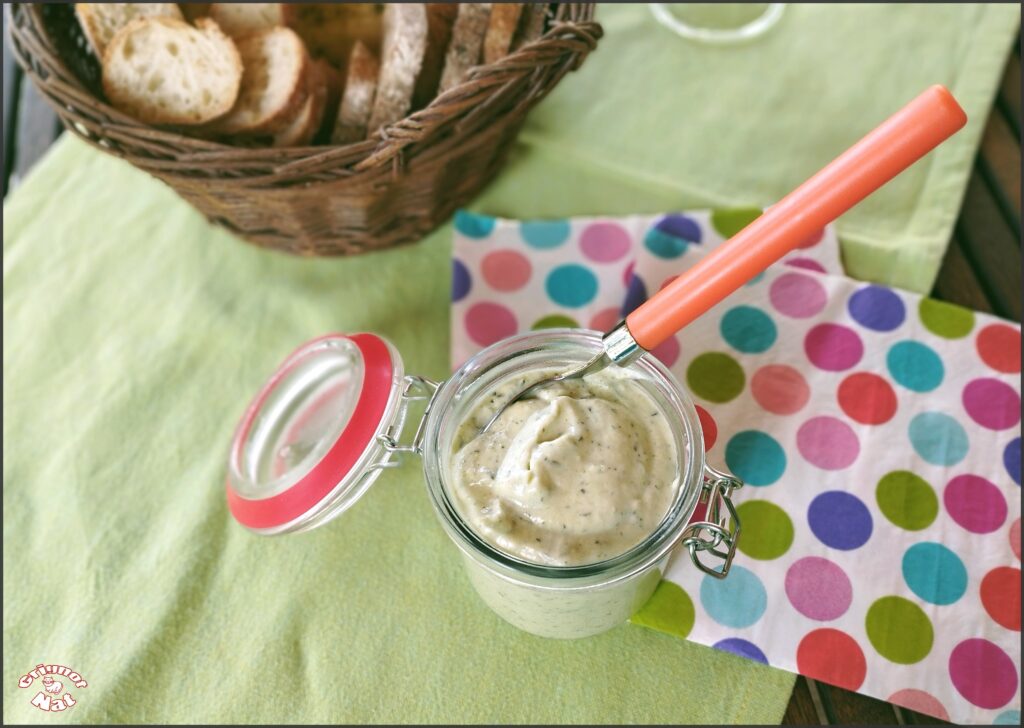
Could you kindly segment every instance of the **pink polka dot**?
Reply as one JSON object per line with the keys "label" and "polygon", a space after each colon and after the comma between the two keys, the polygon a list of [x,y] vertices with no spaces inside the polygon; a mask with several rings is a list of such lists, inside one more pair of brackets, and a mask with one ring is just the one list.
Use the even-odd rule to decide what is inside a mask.
{"label": "pink polka dot", "polygon": [[679,276],[675,275],[671,275],[664,280],[661,285],[659,290],[663,290],[665,288],[675,280]]}
{"label": "pink polka dot", "polygon": [[695,405],[696,409],[703,433],[705,449],[706,452],[712,448],[717,440],[718,432],[717,424],[711,415],[704,408],[699,405]]}
{"label": "pink polka dot", "polygon": [[504,292],[510,292],[524,287],[531,277],[532,267],[529,261],[524,255],[512,250],[497,250],[485,256],[481,265],[482,274],[487,283],[496,290]]}
{"label": "pink polka dot", "polygon": [[807,249],[817,245],[824,239],[825,230],[821,229],[807,238],[808,239],[797,247]]}
{"label": "pink polka dot", "polygon": [[903,689],[894,693],[887,698],[887,702],[893,703],[914,711],[929,715],[945,721],[949,721],[948,713],[940,701],[928,693],[918,689]]}
{"label": "pink polka dot", "polygon": [[580,239],[580,245],[583,252],[590,260],[600,263],[607,263],[616,261],[625,256],[631,246],[631,238],[628,232],[620,225],[610,222],[596,222],[587,226],[582,233]]}
{"label": "pink polka dot", "polygon": [[799,428],[797,435],[797,448],[808,462],[822,469],[831,471],[844,469],[853,463],[859,453],[859,441],[852,428],[841,420],[826,416],[811,418]]}
{"label": "pink polka dot", "polygon": [[626,266],[623,271],[623,284],[628,288],[630,284],[632,279],[635,266],[635,262],[631,261]]}
{"label": "pink polka dot", "polygon": [[795,257],[785,261],[786,264],[790,266],[822,273],[826,272],[825,268],[817,261],[809,258]]}
{"label": "pink polka dot", "polygon": [[1018,518],[1013,524],[1010,529],[1009,540],[1011,548],[1014,554],[1019,561],[1021,560],[1021,518]]}
{"label": "pink polka dot", "polygon": [[992,430],[1002,430],[1015,426],[1020,420],[1020,396],[1011,386],[999,380],[990,378],[981,378],[971,381],[964,389],[962,397],[963,404],[969,416],[979,425]]}
{"label": "pink polka dot", "polygon": [[680,346],[677,337],[672,335],[661,344],[651,350],[652,354],[668,367],[672,367],[678,359],[680,352]]}
{"label": "pink polka dot", "polygon": [[970,473],[952,478],[944,489],[943,499],[946,509],[955,522],[968,531],[981,534],[990,533],[1001,527],[1007,518],[1008,509],[1006,501],[999,488],[985,478]]}
{"label": "pink polka dot", "polygon": [[825,307],[827,296],[824,287],[813,277],[806,274],[796,273],[786,273],[775,279],[771,285],[769,293],[770,300],[775,309],[784,315],[794,318],[808,318],[818,313]]}
{"label": "pink polka dot", "polygon": [[799,371],[787,365],[766,365],[755,373],[751,381],[751,391],[758,404],[768,412],[783,415],[793,414],[803,408],[810,398],[810,391],[806,381]]}
{"label": "pink polka dot", "polygon": [[852,601],[852,585],[848,577],[840,566],[824,558],[810,556],[798,560],[787,571],[785,579],[785,591],[791,603],[798,612],[811,619],[827,621],[839,618],[847,611]]}
{"label": "pink polka dot", "polygon": [[819,324],[811,329],[805,338],[804,346],[807,357],[818,368],[827,371],[843,371],[856,365],[862,358],[864,351],[863,343],[857,333],[845,326],[837,324]]}
{"label": "pink polka dot", "polygon": [[465,316],[465,325],[467,333],[474,342],[482,346],[487,346],[509,336],[514,335],[518,329],[518,323],[515,316],[507,307],[491,302],[479,302],[470,307]]}
{"label": "pink polka dot", "polygon": [[608,308],[600,311],[593,316],[589,324],[590,328],[597,331],[606,332],[610,331],[619,321],[621,317],[619,308]]}
{"label": "pink polka dot", "polygon": [[976,638],[963,640],[953,650],[949,659],[949,673],[954,686],[961,695],[972,704],[985,709],[995,709],[1004,706],[1014,697],[1018,689],[1018,674],[1012,659],[998,646],[985,639]]}

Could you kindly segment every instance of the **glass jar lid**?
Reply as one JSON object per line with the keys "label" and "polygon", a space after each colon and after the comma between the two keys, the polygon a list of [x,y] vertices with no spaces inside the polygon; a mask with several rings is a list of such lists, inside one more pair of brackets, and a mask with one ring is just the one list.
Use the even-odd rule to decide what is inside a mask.
{"label": "glass jar lid", "polygon": [[352,505],[368,488],[389,462],[392,451],[381,440],[384,433],[401,429],[405,409],[401,405],[404,372],[403,363],[395,347],[375,334],[329,334],[305,343],[284,360],[248,406],[237,427],[231,445],[226,487],[229,510],[238,522],[257,533],[269,534],[306,530],[328,521]]}

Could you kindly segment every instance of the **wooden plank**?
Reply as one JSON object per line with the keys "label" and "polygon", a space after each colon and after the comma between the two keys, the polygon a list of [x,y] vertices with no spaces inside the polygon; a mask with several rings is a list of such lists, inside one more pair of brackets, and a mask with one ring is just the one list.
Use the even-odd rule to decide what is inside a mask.
{"label": "wooden plank", "polygon": [[7,194],[9,178],[13,168],[13,160],[15,147],[16,113],[17,100],[22,77],[21,70],[14,61],[10,46],[8,31],[8,21],[9,9],[5,7],[3,11],[3,146],[2,154],[3,174],[3,195]]}
{"label": "wooden plank", "polygon": [[1019,139],[1014,135],[1005,119],[999,114],[992,114],[984,132],[977,161],[977,168],[999,208],[999,212],[1016,237],[1020,237],[1021,195],[1021,152]]}
{"label": "wooden plank", "polygon": [[985,295],[977,278],[962,250],[962,242],[955,236],[950,245],[939,273],[932,295],[941,300],[965,306],[974,310],[991,313],[993,308]]}
{"label": "wooden plank", "polygon": [[808,681],[804,676],[798,676],[794,688],[792,696],[782,721],[782,725],[827,725],[827,720],[813,699],[809,688]]}
{"label": "wooden plank", "polygon": [[1021,59],[1019,54],[1011,54],[1006,67],[996,101],[996,106],[999,112],[1010,126],[1015,137],[1019,139],[1021,132]]}
{"label": "wooden plank", "polygon": [[897,718],[892,705],[872,697],[847,690],[819,683],[824,696],[827,692],[831,706],[831,712],[835,724],[854,724],[893,725],[897,724]]}
{"label": "wooden plank", "polygon": [[14,169],[11,186],[16,186],[51,145],[59,133],[60,125],[58,117],[30,80],[26,79],[22,85],[17,111],[16,148],[14,156]]}

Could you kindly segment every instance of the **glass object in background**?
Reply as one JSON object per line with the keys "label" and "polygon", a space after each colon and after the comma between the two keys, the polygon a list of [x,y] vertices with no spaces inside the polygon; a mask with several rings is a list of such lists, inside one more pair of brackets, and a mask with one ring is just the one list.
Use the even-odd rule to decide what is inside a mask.
{"label": "glass object in background", "polygon": [[742,42],[762,35],[777,23],[785,8],[784,3],[686,3],[674,4],[650,3],[649,7],[654,18],[661,24],[682,37],[706,43],[723,44]]}

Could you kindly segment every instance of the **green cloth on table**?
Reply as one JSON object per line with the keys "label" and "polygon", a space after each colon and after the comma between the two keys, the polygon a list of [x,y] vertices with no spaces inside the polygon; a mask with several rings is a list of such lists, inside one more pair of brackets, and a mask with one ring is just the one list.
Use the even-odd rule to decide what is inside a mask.
{"label": "green cloth on table", "polygon": [[987,115],[1020,19],[1019,5],[977,4],[789,4],[775,28],[746,44],[714,46],[682,39],[655,21],[645,4],[599,5],[597,17],[607,31],[597,50],[532,113],[520,140],[529,151],[523,165],[531,168],[541,160],[561,173],[530,177],[528,186],[514,164],[474,207],[504,217],[656,213],[672,210],[772,204],[931,84],[946,84],[968,112],[969,124],[943,146],[841,218],[838,227],[848,274],[926,294],[931,288],[950,237]]}
{"label": "green cloth on table", "polygon": [[[4,513],[4,722],[107,722],[779,722],[789,698],[793,675],[630,624],[585,641],[551,641],[520,632],[496,617],[473,593],[456,552],[431,510],[417,460],[387,474],[344,516],[307,534],[259,538],[235,523],[226,509],[223,487],[228,443],[244,407],[279,361],[303,340],[331,331],[377,331],[397,344],[408,371],[442,379],[447,374],[451,229],[445,226],[418,245],[347,259],[301,259],[258,250],[211,226],[165,185],[66,134],[4,206]],[[73,692],[78,705],[60,714],[45,715],[29,704],[39,685],[19,690],[18,678],[40,662],[64,664],[81,673],[90,686]]]}

